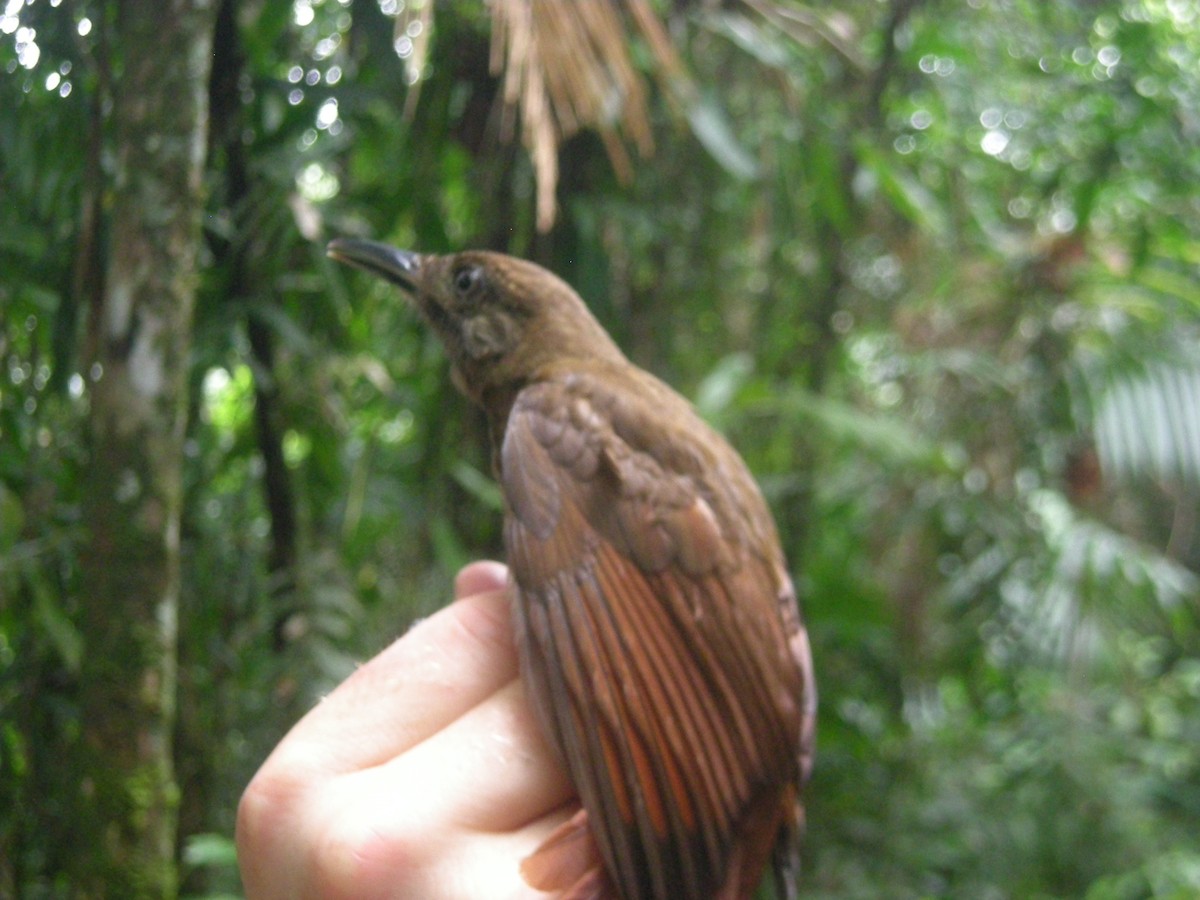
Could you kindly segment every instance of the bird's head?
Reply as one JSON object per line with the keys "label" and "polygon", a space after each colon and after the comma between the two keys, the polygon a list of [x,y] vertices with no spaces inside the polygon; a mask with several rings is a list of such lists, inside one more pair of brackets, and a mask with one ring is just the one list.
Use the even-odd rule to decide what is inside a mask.
{"label": "bird's head", "polygon": [[472,399],[482,404],[491,390],[516,390],[558,361],[624,357],[572,288],[554,274],[530,262],[488,251],[468,251],[447,255],[420,254],[365,240],[340,239],[330,242],[327,253],[336,260],[361,268],[399,286],[409,295],[422,316],[442,339],[453,366],[456,384]]}

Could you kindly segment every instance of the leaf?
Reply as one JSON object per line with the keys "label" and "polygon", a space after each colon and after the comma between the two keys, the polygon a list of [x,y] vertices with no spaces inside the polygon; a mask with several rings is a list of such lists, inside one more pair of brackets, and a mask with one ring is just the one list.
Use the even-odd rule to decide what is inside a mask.
{"label": "leaf", "polygon": [[67,670],[73,674],[79,672],[83,653],[83,637],[56,602],[51,591],[40,578],[32,582],[34,597],[34,616],[41,628],[45,631]]}
{"label": "leaf", "polygon": [[442,569],[452,572],[459,570],[471,560],[471,554],[458,536],[448,518],[443,515],[435,515],[430,519],[429,537],[432,545],[434,558]]}
{"label": "leaf", "polygon": [[687,107],[687,117],[694,135],[718,164],[738,180],[749,181],[758,177],[758,166],[756,161],[737,138],[722,108],[715,98],[710,95],[703,95],[693,100]]}
{"label": "leaf", "polygon": [[1192,628],[1189,600],[1200,590],[1200,580],[1184,566],[1100,522],[1078,515],[1065,496],[1047,488],[1030,493],[1029,510],[1045,538],[1051,568],[1047,581],[1036,590],[1008,591],[1008,600],[1019,608],[1020,618],[1032,642],[1055,654],[1065,656],[1074,651],[1087,651],[1098,645],[1101,625],[1139,624],[1148,628],[1156,621]]}
{"label": "leaf", "polygon": [[781,41],[776,38],[774,34],[769,34],[746,16],[738,14],[717,12],[702,16],[702,23],[715,33],[724,36],[742,50],[762,64],[771,68],[783,69],[792,61],[792,57]]}
{"label": "leaf", "polygon": [[948,231],[946,215],[935,195],[915,178],[871,143],[861,141],[856,144],[856,155],[860,165],[874,177],[880,190],[900,215],[934,236],[944,236]]}
{"label": "leaf", "polygon": [[820,213],[837,232],[844,235],[852,233],[855,223],[842,169],[841,156],[837,147],[822,133],[814,130],[806,136],[806,161],[809,168],[806,177]]}
{"label": "leaf", "polygon": [[234,841],[226,835],[214,833],[201,833],[188,836],[184,853],[184,862],[191,867],[213,866],[232,867],[237,864],[237,853]]}
{"label": "leaf", "polygon": [[504,501],[499,487],[494,480],[485,475],[477,468],[462,460],[458,460],[452,467],[451,474],[455,481],[473,497],[489,509],[496,512],[502,512],[504,508]]}
{"label": "leaf", "polygon": [[1115,380],[1106,387],[1097,405],[1094,427],[1098,452],[1103,470],[1113,475],[1131,477],[1148,474],[1167,483],[1177,478],[1200,485],[1200,369],[1160,365],[1152,368],[1144,376]]}
{"label": "leaf", "polygon": [[802,419],[820,428],[827,439],[851,445],[857,449],[901,466],[915,466],[937,472],[955,472],[961,469],[963,455],[957,447],[930,441],[907,423],[896,417],[872,411],[865,411],[850,404],[818,395],[801,388],[794,388],[754,402],[753,406],[770,410],[773,414]]}
{"label": "leaf", "polygon": [[1200,289],[1192,273],[1175,271],[1165,266],[1149,266],[1142,270],[1139,276],[1139,282],[1156,293],[1182,301],[1187,307],[1194,311],[1200,311]]}
{"label": "leaf", "polygon": [[314,351],[314,345],[311,335],[299,326],[288,313],[274,303],[259,301],[254,301],[249,304],[249,312],[269,327],[285,346],[303,355],[311,355]]}
{"label": "leaf", "polygon": [[[19,496],[5,487],[3,483],[0,483],[0,546],[11,547],[17,543],[25,523],[25,514]],[[0,556],[0,569],[2,569],[3,556]]]}
{"label": "leaf", "polygon": [[729,409],[738,392],[746,383],[753,370],[753,361],[748,353],[735,353],[723,357],[701,382],[696,390],[695,405],[702,416],[709,421],[715,421],[721,418]]}

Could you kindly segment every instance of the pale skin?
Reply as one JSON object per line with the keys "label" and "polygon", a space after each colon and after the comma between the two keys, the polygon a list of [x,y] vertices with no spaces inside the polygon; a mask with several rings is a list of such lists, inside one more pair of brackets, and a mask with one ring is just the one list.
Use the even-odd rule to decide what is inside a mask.
{"label": "pale skin", "polygon": [[572,785],[536,725],[519,680],[504,566],[480,561],[463,568],[455,582],[455,602],[419,624],[357,670],[302,719],[275,749],[246,789],[238,809],[237,848],[246,896],[252,900],[308,898],[325,900],[389,898],[531,900],[548,896],[524,885],[518,863],[575,810]]}

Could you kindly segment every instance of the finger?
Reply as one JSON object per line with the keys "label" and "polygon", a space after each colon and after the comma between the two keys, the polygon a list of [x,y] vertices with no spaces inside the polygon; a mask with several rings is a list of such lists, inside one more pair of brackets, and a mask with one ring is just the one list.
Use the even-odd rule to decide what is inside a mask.
{"label": "finger", "polygon": [[[352,675],[291,731],[256,775],[239,804],[237,838],[248,897],[299,896],[292,889],[304,884],[311,869],[311,847],[304,833],[323,819],[317,807],[338,794],[339,774],[378,764],[418,743],[517,677],[506,591],[497,589],[465,597],[423,622]],[[460,581],[460,593],[504,584],[504,569],[494,566],[468,567]]]}
{"label": "finger", "polygon": [[435,860],[426,870],[414,873],[414,883],[405,895],[415,897],[429,897],[441,885],[447,885],[452,891],[451,895],[462,898],[502,900],[548,900],[552,895],[532,889],[520,874],[520,862],[534,852],[551,833],[573,813],[575,807],[559,809],[519,830],[501,835],[465,835],[443,858]]}
{"label": "finger", "polygon": [[[303,719],[281,743],[267,764],[301,765],[315,774],[345,772],[381,763],[408,750],[459,717],[517,676],[517,657],[513,641],[508,593],[501,588],[465,597],[414,626],[407,634],[356,670]],[[482,578],[494,584],[494,574],[480,569],[466,579]]]}
{"label": "finger", "polygon": [[508,568],[501,563],[490,561],[476,561],[465,566],[457,575],[455,581],[455,599],[461,599],[479,593],[502,589],[507,586]]}
{"label": "finger", "polygon": [[381,818],[379,798],[367,792],[375,786],[366,784],[352,799],[343,793],[337,806],[330,808],[323,820],[333,825],[321,842],[322,853],[304,862],[310,863],[281,898],[309,900],[385,900],[425,897],[501,900],[546,900],[550,895],[531,889],[520,874],[520,861],[530,855],[577,807],[565,805],[514,831],[496,834],[475,832],[439,832],[407,820],[388,821]]}
{"label": "finger", "polygon": [[436,815],[460,828],[488,831],[512,830],[555,809],[573,795],[572,785],[555,754],[545,740],[528,704],[521,682],[514,680],[486,701],[404,755],[371,772],[388,785],[389,796],[403,798],[404,816],[426,822]]}
{"label": "finger", "polygon": [[519,875],[519,861],[531,853],[567,813],[564,804],[573,796],[572,786],[540,734],[518,682],[514,680],[492,697],[396,760],[337,778],[328,789],[312,796],[307,814],[298,818],[305,846],[322,848],[303,884],[319,887],[313,897],[474,897],[543,896],[529,890]]}

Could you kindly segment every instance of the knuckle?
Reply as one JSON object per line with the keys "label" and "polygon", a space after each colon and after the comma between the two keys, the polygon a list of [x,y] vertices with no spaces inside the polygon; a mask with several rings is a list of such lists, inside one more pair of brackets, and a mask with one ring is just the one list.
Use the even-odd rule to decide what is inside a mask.
{"label": "knuckle", "polygon": [[393,898],[417,896],[429,850],[429,838],[420,834],[419,829],[403,827],[400,823],[386,823],[359,815],[328,817],[317,840],[313,874],[318,896],[332,900],[344,898]]}

